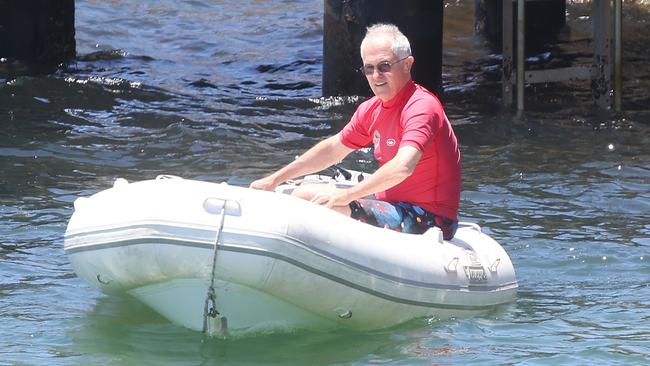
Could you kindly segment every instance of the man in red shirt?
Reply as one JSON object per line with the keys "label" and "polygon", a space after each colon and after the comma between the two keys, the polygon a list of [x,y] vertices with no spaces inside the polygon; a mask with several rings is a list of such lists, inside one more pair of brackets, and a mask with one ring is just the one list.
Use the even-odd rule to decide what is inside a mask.
{"label": "man in red shirt", "polygon": [[[298,187],[293,194],[373,225],[411,233],[422,233],[432,226],[441,227],[445,240],[452,239],[457,226],[460,191],[460,154],[455,134],[440,102],[435,95],[412,81],[410,72],[414,61],[408,41],[395,25],[378,24],[369,27],[360,48],[364,65],[362,69],[375,96],[361,104],[342,131],[320,142],[285,167],[266,177],[252,182],[250,188],[273,190],[283,181],[322,170],[341,160],[352,151],[373,144],[375,157],[379,163],[379,169],[360,183],[350,188],[338,188],[332,185],[306,185]],[[363,199],[373,194],[375,199]]]}

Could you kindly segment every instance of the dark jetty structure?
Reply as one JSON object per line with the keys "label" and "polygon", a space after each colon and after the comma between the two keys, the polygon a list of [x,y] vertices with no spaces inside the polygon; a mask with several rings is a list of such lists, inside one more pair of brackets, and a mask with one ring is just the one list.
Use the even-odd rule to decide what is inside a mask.
{"label": "dark jetty structure", "polygon": [[[622,61],[621,19],[622,0],[592,0],[593,40],[593,65],[540,70],[526,70],[524,60],[527,54],[556,33],[565,24],[566,0],[475,0],[475,29],[502,49],[502,99],[505,107],[516,106],[518,110],[524,110],[524,91],[527,84],[582,80],[590,82],[595,104],[603,108],[621,109]],[[349,95],[369,95],[370,91],[363,76],[357,70],[361,66],[359,47],[367,26],[380,22],[389,22],[397,25],[411,41],[413,53],[417,60],[413,70],[413,77],[419,83],[436,92],[441,91],[444,0],[324,0],[323,73],[322,88],[324,96]],[[51,71],[75,58],[74,0],[0,0],[0,74],[19,74]]]}
{"label": "dark jetty structure", "polygon": [[[566,0],[475,0],[475,29],[502,49],[502,100],[505,107],[516,105],[518,110],[524,110],[524,91],[527,84],[582,80],[590,82],[595,104],[605,109],[613,107],[620,111],[621,100],[620,95],[622,82],[621,67],[621,10],[622,0],[592,0],[593,38],[593,65],[541,70],[526,70],[524,60],[530,54],[539,50],[539,46],[550,40],[565,25],[566,11]],[[324,96],[343,95],[368,95],[369,90],[362,75],[354,73],[360,65],[359,47],[367,26],[380,22],[389,22],[397,25],[411,41],[413,53],[417,61],[414,66],[413,78],[419,83],[438,93],[441,89],[443,16],[444,2],[440,0],[404,0],[399,2],[388,0],[324,0],[323,80],[322,87]]]}
{"label": "dark jetty structure", "polygon": [[0,72],[10,73],[46,72],[54,70],[61,65],[71,61],[76,55],[75,29],[74,25],[75,7],[75,0],[0,0]]}

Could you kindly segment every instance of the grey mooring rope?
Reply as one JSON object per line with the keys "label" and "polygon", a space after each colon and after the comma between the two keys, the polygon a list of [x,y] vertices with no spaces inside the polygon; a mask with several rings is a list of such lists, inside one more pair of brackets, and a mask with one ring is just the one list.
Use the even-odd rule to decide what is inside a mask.
{"label": "grey mooring rope", "polygon": [[216,268],[218,248],[220,237],[223,229],[226,213],[226,206],[227,200],[224,200],[221,209],[221,214],[220,225],[217,234],[214,247],[210,285],[208,289],[204,307],[203,326],[203,333],[208,333],[208,317],[220,320],[220,327],[221,335],[226,336],[228,332],[227,325],[227,321],[226,317],[222,316],[217,309],[216,302],[216,293],[214,288]]}

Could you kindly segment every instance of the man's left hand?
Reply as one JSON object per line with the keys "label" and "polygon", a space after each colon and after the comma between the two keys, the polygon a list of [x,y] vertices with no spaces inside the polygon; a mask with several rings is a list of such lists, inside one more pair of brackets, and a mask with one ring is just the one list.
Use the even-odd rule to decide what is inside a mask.
{"label": "man's left hand", "polygon": [[348,190],[346,189],[337,188],[333,187],[332,189],[327,189],[316,194],[311,200],[311,202],[322,205],[326,207],[331,208],[338,206],[347,206],[353,200],[350,196]]}

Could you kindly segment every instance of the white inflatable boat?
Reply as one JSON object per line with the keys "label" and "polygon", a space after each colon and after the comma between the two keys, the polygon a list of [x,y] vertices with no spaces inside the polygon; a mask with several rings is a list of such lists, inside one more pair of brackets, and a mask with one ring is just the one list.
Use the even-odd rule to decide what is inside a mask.
{"label": "white inflatable boat", "polygon": [[[221,335],[281,328],[323,328],[344,327],[363,330],[388,327],[419,317],[449,318],[472,315],[513,300],[517,287],[513,265],[502,247],[475,224],[461,223],[453,240],[444,242],[441,231],[435,228],[421,235],[405,234],[364,224],[328,209],[287,195],[295,187],[291,184],[280,186],[277,193],[234,186],[162,176],[152,180],[130,183],[118,178],[112,188],[75,201],[75,210],[65,233],[64,248],[78,277],[107,293],[128,293],[175,323],[193,329]],[[345,186],[364,177],[354,171],[349,179],[316,175],[307,177],[306,182],[334,180]]]}

